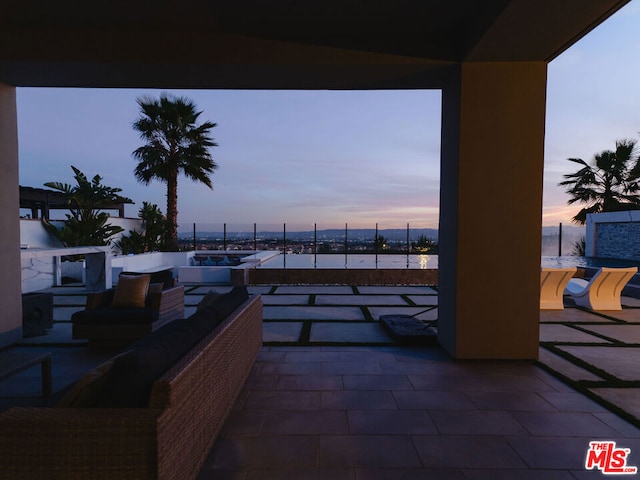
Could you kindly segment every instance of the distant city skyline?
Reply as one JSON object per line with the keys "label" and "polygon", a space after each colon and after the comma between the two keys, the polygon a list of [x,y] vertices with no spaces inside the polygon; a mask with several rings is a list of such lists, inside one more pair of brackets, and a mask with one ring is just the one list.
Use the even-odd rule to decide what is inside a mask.
{"label": "distant city skyline", "polygon": [[[130,154],[142,143],[130,124],[138,117],[137,96],[146,95],[158,96],[162,91],[191,98],[203,113],[201,118],[219,124],[211,132],[219,146],[211,151],[220,168],[213,174],[214,191],[180,177],[178,195],[180,231],[190,224],[269,225],[288,224],[293,229],[341,227],[345,222],[354,228],[402,228],[408,223],[417,228],[438,228],[441,93],[433,90],[373,91],[158,90],[18,88],[17,93],[20,172],[20,185],[40,188],[47,181],[73,182],[71,164],[90,176],[101,174],[106,185],[122,188],[122,193],[137,203],[126,207],[126,216],[135,217],[144,200],[155,203],[165,212],[166,185],[156,182],[144,187],[132,175],[136,162]],[[542,225],[567,224],[580,207],[567,205],[568,197],[558,185],[563,175],[576,169],[566,158],[579,157],[589,162],[595,153],[614,148],[615,140],[629,138],[639,141],[640,79],[640,0],[634,0],[549,64],[548,77],[544,186]]]}

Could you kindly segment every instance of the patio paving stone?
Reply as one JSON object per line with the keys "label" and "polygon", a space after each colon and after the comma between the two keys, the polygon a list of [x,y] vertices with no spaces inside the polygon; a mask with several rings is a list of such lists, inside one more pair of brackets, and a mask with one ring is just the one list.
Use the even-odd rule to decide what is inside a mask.
{"label": "patio paving stone", "polygon": [[[590,388],[589,390],[600,397],[614,405],[622,405],[624,406],[623,410],[638,419],[640,419],[640,388]],[[640,461],[638,461],[638,465],[640,468]],[[640,454],[640,448],[638,450]],[[636,458],[640,458],[637,455]]]}
{"label": "patio paving stone", "polygon": [[582,343],[611,343],[611,342],[596,336],[575,329],[565,325],[557,324],[540,324],[540,342],[559,342]]}
{"label": "patio paving stone", "polygon": [[352,305],[355,303],[359,305],[392,305],[405,306],[409,304],[400,296],[396,295],[359,295],[355,296],[333,295],[317,295],[315,298],[315,305]]}
{"label": "patio paving stone", "polygon": [[640,309],[636,308],[631,309],[627,308],[623,308],[623,310],[619,311],[605,311],[595,312],[601,314],[605,322],[609,319],[605,317],[613,318],[627,322],[634,323],[640,323]]}
{"label": "patio paving stone", "polygon": [[55,307],[53,314],[53,320],[62,322],[63,321],[70,321],[73,313],[84,310],[86,308],[83,306],[78,306],[76,307]]}
{"label": "patio paving stone", "polygon": [[438,305],[438,295],[409,295],[408,297],[411,301],[417,305],[426,305],[424,306],[433,305]]}
{"label": "patio paving stone", "polygon": [[274,293],[279,294],[338,294],[353,295],[353,290],[350,286],[314,285],[310,285],[308,286],[278,286]]}
{"label": "patio paving stone", "polygon": [[558,349],[565,351],[576,357],[609,373],[622,380],[640,380],[640,349],[633,348],[598,346],[558,346]]}
{"label": "patio paving stone", "polygon": [[543,348],[540,348],[538,361],[555,371],[574,381],[602,381],[602,378],[591,372],[569,361],[564,358],[549,351]]}
{"label": "patio paving stone", "polygon": [[341,306],[337,307],[325,306],[264,306],[264,319],[267,320],[279,319],[284,320],[314,320],[318,321],[327,320],[365,320],[362,310],[358,307],[354,306]]}
{"label": "patio paving stone", "polygon": [[263,295],[262,298],[263,305],[309,305],[309,295]]}
{"label": "patio paving stone", "polygon": [[618,324],[614,325],[589,325],[584,327],[584,328],[628,344],[640,344],[640,325],[623,325]]}
{"label": "patio paving stone", "polygon": [[362,324],[356,323],[342,323],[328,322],[326,323],[316,323],[312,325],[310,337],[310,342],[314,343],[325,342],[373,343],[385,343],[392,344],[393,342],[377,323],[366,323]]}
{"label": "patio paving stone", "polygon": [[412,315],[419,314],[415,317],[420,320],[437,320],[438,316],[438,309],[435,308],[426,312],[422,313],[426,308],[426,306],[416,306],[412,307],[367,307],[371,315],[375,320],[379,320],[381,315]]}
{"label": "patio paving stone", "polygon": [[302,322],[263,322],[263,342],[295,342],[299,341],[301,331],[303,324]]}
{"label": "patio paving stone", "polygon": [[427,295],[437,295],[438,292],[434,288],[423,286],[357,286],[356,288],[360,294],[396,294],[413,295],[411,294],[420,295],[422,294]]}
{"label": "patio paving stone", "polygon": [[605,323],[610,320],[604,317],[595,314],[591,312],[585,311],[575,308],[566,308],[563,310],[540,310],[540,321],[543,322],[583,323],[594,322]]}

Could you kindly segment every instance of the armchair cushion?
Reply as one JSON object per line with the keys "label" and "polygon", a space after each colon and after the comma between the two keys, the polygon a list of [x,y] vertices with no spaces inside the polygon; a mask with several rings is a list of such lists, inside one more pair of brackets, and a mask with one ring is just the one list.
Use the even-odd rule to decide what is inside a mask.
{"label": "armchair cushion", "polygon": [[134,276],[121,274],[111,303],[111,307],[118,308],[132,307],[137,308],[141,308],[145,307],[145,303],[150,282],[150,275],[140,275]]}
{"label": "armchair cushion", "polygon": [[92,310],[88,310],[76,312],[72,315],[72,323],[89,325],[90,324],[98,325],[107,324],[121,325],[128,324],[148,324],[153,323],[159,319],[159,312],[151,308],[125,308],[103,307]]}

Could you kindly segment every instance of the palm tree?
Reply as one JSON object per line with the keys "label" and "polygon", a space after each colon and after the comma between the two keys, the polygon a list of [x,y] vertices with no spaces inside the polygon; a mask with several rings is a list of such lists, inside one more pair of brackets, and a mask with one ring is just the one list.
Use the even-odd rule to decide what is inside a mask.
{"label": "palm tree", "polygon": [[573,218],[574,223],[585,225],[587,214],[603,212],[640,209],[640,158],[634,158],[636,141],[630,140],[616,141],[616,147],[615,151],[606,150],[594,156],[593,166],[578,157],[567,159],[582,166],[578,171],[572,174],[562,175],[566,180],[558,184],[566,187],[566,192],[571,195],[568,204],[579,202],[586,205]]}
{"label": "palm tree", "polygon": [[217,124],[207,121],[197,124],[201,111],[197,111],[195,104],[190,100],[183,97],[174,97],[164,93],[157,100],[146,96],[136,99],[142,115],[133,123],[133,128],[138,131],[145,144],[134,151],[133,155],[139,162],[134,171],[136,179],[147,186],[154,178],[167,184],[167,207],[166,211],[168,226],[166,244],[169,250],[178,250],[177,233],[177,190],[178,176],[181,172],[188,178],[202,183],[213,189],[210,176],[217,167],[208,149],[217,145],[209,135],[211,130]]}

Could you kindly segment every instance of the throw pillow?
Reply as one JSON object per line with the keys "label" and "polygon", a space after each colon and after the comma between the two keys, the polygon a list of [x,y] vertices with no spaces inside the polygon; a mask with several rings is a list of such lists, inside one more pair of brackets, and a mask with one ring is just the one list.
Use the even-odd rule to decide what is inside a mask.
{"label": "throw pillow", "polygon": [[120,275],[111,306],[119,308],[128,307],[141,308],[145,308],[145,302],[150,281],[150,275],[144,275],[131,276],[127,275]]}
{"label": "throw pillow", "polygon": [[108,373],[115,361],[114,357],[94,369],[79,380],[71,387],[57,404],[58,407],[93,407],[96,403],[100,392]]}

